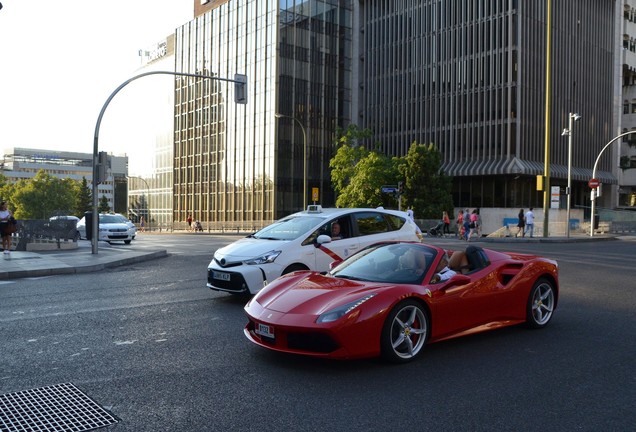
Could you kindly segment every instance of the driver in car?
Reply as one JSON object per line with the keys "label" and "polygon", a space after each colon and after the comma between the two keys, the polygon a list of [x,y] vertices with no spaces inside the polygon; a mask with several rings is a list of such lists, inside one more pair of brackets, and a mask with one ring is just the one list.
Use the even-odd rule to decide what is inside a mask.
{"label": "driver in car", "polygon": [[338,240],[343,238],[341,232],[341,228],[339,223],[338,222],[334,222],[331,227],[331,239],[334,240]]}

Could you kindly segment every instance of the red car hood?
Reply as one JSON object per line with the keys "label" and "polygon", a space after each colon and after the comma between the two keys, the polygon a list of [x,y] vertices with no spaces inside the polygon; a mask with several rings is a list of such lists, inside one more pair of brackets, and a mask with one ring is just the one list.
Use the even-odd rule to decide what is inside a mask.
{"label": "red car hood", "polygon": [[262,306],[269,310],[287,314],[303,314],[318,315],[337,306],[359,299],[370,292],[377,292],[389,288],[387,285],[369,282],[362,282],[322,275],[316,272],[304,272],[297,275],[281,278],[259,292],[254,299]]}

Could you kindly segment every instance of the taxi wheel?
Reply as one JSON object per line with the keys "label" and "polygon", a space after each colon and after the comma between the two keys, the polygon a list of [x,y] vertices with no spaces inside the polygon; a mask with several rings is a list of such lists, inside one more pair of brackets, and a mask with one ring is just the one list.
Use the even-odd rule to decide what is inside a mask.
{"label": "taxi wheel", "polygon": [[283,275],[296,271],[303,270],[310,270],[305,265],[299,264],[293,264],[289,266],[280,274]]}

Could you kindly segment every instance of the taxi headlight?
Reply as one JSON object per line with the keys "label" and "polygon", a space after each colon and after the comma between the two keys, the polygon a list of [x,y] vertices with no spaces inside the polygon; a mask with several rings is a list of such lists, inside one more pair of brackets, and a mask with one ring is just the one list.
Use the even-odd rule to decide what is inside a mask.
{"label": "taxi headlight", "polygon": [[281,252],[280,250],[273,250],[254,258],[244,261],[245,264],[250,265],[256,265],[269,263],[273,262],[279,256]]}

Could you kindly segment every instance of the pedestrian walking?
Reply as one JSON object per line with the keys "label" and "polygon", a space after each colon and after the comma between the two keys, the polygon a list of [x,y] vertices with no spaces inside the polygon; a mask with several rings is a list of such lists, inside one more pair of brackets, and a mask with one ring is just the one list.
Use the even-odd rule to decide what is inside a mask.
{"label": "pedestrian walking", "polygon": [[480,213],[480,208],[476,208],[475,212],[476,212],[477,217],[476,222],[476,233],[478,238],[481,238],[482,232],[482,219]]}
{"label": "pedestrian walking", "polygon": [[470,230],[470,216],[469,209],[465,209],[465,211],[463,215],[464,238],[464,240],[468,241],[469,240]]}
{"label": "pedestrian walking", "polygon": [[470,215],[470,222],[469,227],[470,229],[467,241],[470,241],[471,238],[476,237],[477,227],[477,219],[478,221],[477,209],[475,209]]}
{"label": "pedestrian walking", "polygon": [[456,220],[456,236],[458,236],[463,239],[463,212],[461,209],[458,213]]}
{"label": "pedestrian walking", "polygon": [[450,219],[447,211],[443,211],[443,215],[442,220],[444,225],[443,228],[443,234],[450,234]]}
{"label": "pedestrian walking", "polygon": [[516,234],[515,235],[515,239],[520,233],[522,237],[525,237],[525,216],[524,209],[520,209],[520,210],[518,214],[518,225],[517,223],[518,230]]}
{"label": "pedestrian walking", "polygon": [[534,237],[533,236],[534,224],[534,216],[533,209],[531,206],[528,211],[525,214],[525,220],[526,232],[528,232],[530,238]]}

